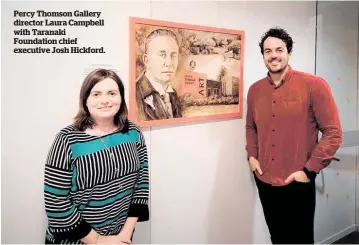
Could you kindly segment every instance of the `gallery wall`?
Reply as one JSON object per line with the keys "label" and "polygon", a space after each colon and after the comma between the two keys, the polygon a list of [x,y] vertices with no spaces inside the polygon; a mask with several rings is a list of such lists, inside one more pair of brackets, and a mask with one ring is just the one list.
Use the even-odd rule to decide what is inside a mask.
{"label": "gallery wall", "polygon": [[[326,79],[331,87],[338,107],[344,135],[344,140],[343,147],[339,149],[336,156],[341,162],[333,161],[330,167],[321,173],[318,177],[317,186],[318,186],[317,199],[316,221],[315,225],[317,238],[323,238],[339,237],[344,235],[355,229],[356,222],[355,217],[356,188],[355,179],[357,166],[356,163],[357,159],[356,146],[359,142],[357,138],[351,137],[355,131],[359,129],[357,125],[358,106],[356,102],[358,94],[358,19],[359,6],[357,2],[323,2],[319,2],[317,11],[318,15],[316,73]],[[325,229],[320,228],[325,224]],[[337,208],[342,204],[343,208]],[[344,230],[345,226],[349,229]]]}
{"label": "gallery wall", "polygon": [[[294,69],[312,73],[317,72],[329,82],[339,107],[344,130],[355,130],[355,104],[357,83],[358,15],[358,3],[340,5],[326,3],[306,2],[259,2],[247,1],[232,2],[212,1],[182,2],[166,1],[56,2],[46,2],[2,2],[2,9],[2,222],[2,243],[43,243],[46,220],[43,204],[43,176],[45,157],[56,133],[70,123],[77,110],[79,90],[84,77],[92,68],[105,67],[116,70],[125,83],[126,99],[128,103],[129,73],[129,35],[128,22],[130,16],[207,26],[241,30],[245,31],[244,64],[244,116],[246,112],[246,95],[250,85],[267,74],[258,45],[261,35],[272,26],[280,26],[288,30],[295,43],[290,63]],[[149,153],[151,222],[140,223],[135,234],[134,243],[270,243],[269,237],[253,180],[246,160],[245,143],[245,118],[232,119],[154,127],[143,129]],[[43,10],[50,11],[73,11],[79,10],[101,11],[105,27],[68,28],[68,37],[78,37],[82,46],[104,46],[106,54],[53,54],[21,55],[13,53],[14,10],[29,11]],[[318,177],[317,194],[318,199],[315,229],[315,241],[328,243],[353,230],[355,223],[355,172],[356,156],[355,147],[339,149],[340,163],[334,163]]]}

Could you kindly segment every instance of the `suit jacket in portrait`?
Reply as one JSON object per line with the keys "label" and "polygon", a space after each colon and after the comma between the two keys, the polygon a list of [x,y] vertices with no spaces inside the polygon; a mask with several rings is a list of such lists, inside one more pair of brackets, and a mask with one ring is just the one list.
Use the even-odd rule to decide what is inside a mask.
{"label": "suit jacket in portrait", "polygon": [[[144,121],[150,120],[154,120],[169,119],[170,115],[165,108],[164,103],[162,99],[160,94],[156,91],[144,73],[136,82],[136,93],[137,115],[137,120]],[[172,108],[173,118],[178,118],[182,117],[182,111],[180,102],[176,91],[173,88],[173,92],[168,92]]]}

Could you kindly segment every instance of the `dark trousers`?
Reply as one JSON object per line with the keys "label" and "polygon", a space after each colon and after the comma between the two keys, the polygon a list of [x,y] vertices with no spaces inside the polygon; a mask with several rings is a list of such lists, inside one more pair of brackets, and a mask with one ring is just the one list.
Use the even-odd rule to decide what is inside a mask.
{"label": "dark trousers", "polygon": [[265,218],[273,244],[314,244],[314,218],[316,201],[315,182],[303,183],[294,181],[286,186],[273,186],[261,181],[254,175]]}

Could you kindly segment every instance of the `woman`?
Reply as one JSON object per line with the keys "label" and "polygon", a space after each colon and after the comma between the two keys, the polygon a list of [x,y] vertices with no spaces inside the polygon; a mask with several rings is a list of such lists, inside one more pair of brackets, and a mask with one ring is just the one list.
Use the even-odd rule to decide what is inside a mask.
{"label": "woman", "polygon": [[112,70],[98,69],[92,72],[85,78],[80,93],[79,111],[74,120],[73,124],[64,128],[57,134],[47,157],[45,169],[45,184],[44,189],[46,213],[48,218],[48,226],[46,232],[46,243],[107,244],[131,243],[132,235],[137,221],[147,221],[149,217],[148,202],[149,185],[147,151],[143,135],[137,126],[127,119],[128,112],[124,97],[124,87],[122,81]]}

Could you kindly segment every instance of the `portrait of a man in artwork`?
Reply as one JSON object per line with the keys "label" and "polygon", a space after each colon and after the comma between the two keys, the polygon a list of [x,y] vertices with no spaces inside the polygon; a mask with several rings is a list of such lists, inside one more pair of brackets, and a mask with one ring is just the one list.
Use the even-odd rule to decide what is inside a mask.
{"label": "portrait of a man in artwork", "polygon": [[229,117],[242,116],[243,53],[240,51],[243,44],[243,31],[231,31],[227,33],[220,29],[200,28],[188,28],[188,25],[172,24],[162,25],[152,20],[149,22],[133,22],[133,38],[134,42],[132,52],[133,58],[133,75],[131,97],[133,111],[131,114],[136,122],[143,122],[147,125],[158,125],[174,122],[204,120]]}

